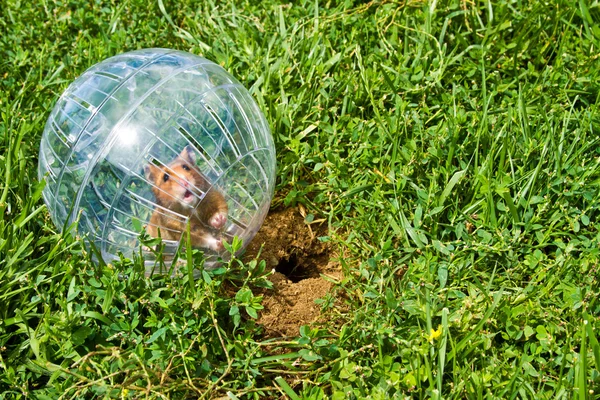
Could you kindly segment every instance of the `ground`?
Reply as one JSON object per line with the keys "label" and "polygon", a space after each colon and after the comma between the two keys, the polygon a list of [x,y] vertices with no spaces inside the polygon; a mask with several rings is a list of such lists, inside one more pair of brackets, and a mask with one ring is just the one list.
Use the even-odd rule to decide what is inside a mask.
{"label": "ground", "polygon": [[[401,1],[286,2],[234,0],[230,2],[199,1],[81,0],[34,2],[6,0],[0,8],[0,215],[0,398],[132,398],[327,399],[417,398],[422,399],[587,399],[600,394],[600,100],[600,3],[591,0]],[[94,249],[52,224],[42,198],[37,171],[40,138],[51,109],[67,86],[92,65],[124,51],[153,47],[173,48],[205,57],[221,65],[249,90],[272,129],[277,158],[273,211],[247,254],[250,259],[265,242],[262,255],[270,265],[237,262],[193,276],[193,263],[202,264],[201,253],[186,252],[185,274],[144,276],[145,264],[140,257],[104,265],[92,262]]]}
{"label": "ground", "polygon": [[314,301],[323,297],[333,286],[332,282],[340,279],[342,271],[328,243],[321,242],[317,237],[326,230],[324,222],[308,225],[302,216],[299,208],[275,209],[269,213],[263,225],[248,247],[243,259],[250,260],[256,257],[267,262],[268,266],[274,268],[275,272],[269,278],[274,286],[273,290],[262,290],[264,310],[260,313],[258,322],[264,327],[266,337],[297,336],[300,327],[314,322],[318,319],[320,308]]}

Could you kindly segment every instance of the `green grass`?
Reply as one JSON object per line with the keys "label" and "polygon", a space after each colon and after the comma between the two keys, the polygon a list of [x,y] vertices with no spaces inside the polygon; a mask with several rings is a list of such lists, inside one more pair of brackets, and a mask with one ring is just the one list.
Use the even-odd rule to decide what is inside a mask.
{"label": "green grass", "polygon": [[[600,134],[600,5],[587,1],[503,1],[311,2],[284,4],[272,1],[219,4],[215,2],[125,2],[45,1],[36,4],[7,0],[0,9],[0,333],[0,398],[215,398],[426,398],[589,398],[600,394],[599,294]],[[328,239],[341,255],[344,278],[320,304],[329,324],[301,328],[297,338],[264,341],[253,317],[261,308],[256,288],[267,285],[263,264],[234,262],[199,279],[159,277],[145,278],[140,260],[123,260],[113,265],[95,265],[80,239],[56,232],[41,199],[36,170],[38,146],[46,117],[61,91],[88,67],[109,56],[142,47],[171,47],[204,55],[224,66],[251,90],[271,124],[278,153],[278,184],[275,203],[286,207],[301,204],[314,215],[328,219]]]}

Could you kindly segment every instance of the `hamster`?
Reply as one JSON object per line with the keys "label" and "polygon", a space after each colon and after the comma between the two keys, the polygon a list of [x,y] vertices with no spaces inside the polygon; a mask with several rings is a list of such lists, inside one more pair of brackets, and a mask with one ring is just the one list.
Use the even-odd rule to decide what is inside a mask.
{"label": "hamster", "polygon": [[[146,228],[149,235],[153,237],[158,237],[158,228],[161,228],[161,238],[168,240],[179,240],[182,233],[186,231],[186,222],[168,216],[165,208],[189,218],[190,224],[190,238],[193,247],[220,252],[224,247],[219,231],[223,229],[227,221],[228,208],[224,195],[214,188],[210,188],[209,183],[196,167],[196,155],[192,147],[188,146],[171,162],[165,166],[159,166],[149,163],[144,169],[147,180],[153,184],[152,190],[155,197],[157,206],[154,211]],[[193,192],[197,188],[204,192],[208,191],[201,201]]]}

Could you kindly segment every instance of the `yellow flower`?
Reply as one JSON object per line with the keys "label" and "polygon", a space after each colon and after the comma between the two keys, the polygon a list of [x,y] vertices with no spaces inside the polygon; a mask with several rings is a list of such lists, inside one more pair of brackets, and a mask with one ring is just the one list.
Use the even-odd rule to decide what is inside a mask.
{"label": "yellow flower", "polygon": [[433,344],[434,340],[440,337],[442,333],[442,328],[439,324],[437,330],[431,329],[430,333],[427,338],[430,343]]}

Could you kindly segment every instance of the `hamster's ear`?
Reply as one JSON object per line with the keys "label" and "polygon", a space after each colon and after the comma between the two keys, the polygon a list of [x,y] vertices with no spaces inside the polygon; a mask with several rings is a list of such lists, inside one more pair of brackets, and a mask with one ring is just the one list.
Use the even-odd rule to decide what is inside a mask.
{"label": "hamster's ear", "polygon": [[197,156],[194,148],[190,145],[187,145],[180,154],[179,157],[193,165],[195,165]]}
{"label": "hamster's ear", "polygon": [[154,182],[157,171],[159,168],[156,166],[152,164],[147,164],[144,168],[144,173],[147,180],[151,182]]}

